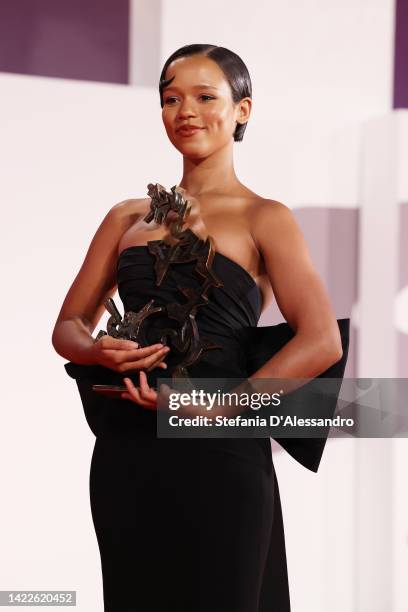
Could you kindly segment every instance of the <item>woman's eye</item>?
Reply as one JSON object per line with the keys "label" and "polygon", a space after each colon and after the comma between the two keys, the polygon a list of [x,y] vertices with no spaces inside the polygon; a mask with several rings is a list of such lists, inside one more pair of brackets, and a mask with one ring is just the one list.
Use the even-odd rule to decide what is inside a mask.
{"label": "woman's eye", "polygon": [[[207,99],[204,101],[216,99],[214,97],[203,94],[199,97]],[[174,97],[168,97],[165,101],[166,104],[172,104],[172,101],[177,99]]]}

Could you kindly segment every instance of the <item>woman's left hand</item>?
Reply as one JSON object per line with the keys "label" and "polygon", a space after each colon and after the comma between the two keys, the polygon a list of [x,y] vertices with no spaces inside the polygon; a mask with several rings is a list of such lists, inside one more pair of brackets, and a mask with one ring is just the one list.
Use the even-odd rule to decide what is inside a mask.
{"label": "woman's left hand", "polygon": [[156,391],[148,385],[146,372],[140,369],[139,374],[140,386],[136,387],[130,378],[125,378],[123,379],[128,391],[121,394],[121,398],[130,400],[151,410],[157,410],[157,405],[158,395]]}
{"label": "woman's left hand", "polygon": [[[121,394],[121,398],[130,400],[150,410],[156,411],[159,398],[161,398],[160,407],[166,410],[170,411],[169,404],[169,396],[173,393],[179,396],[179,392],[165,384],[160,385],[159,394],[152,388],[148,385],[146,373],[142,370],[139,370],[140,387],[136,387],[130,378],[123,379],[128,391]],[[193,417],[198,415],[204,409],[195,405],[189,404],[180,406],[177,410],[177,414],[184,416],[189,416]]]}

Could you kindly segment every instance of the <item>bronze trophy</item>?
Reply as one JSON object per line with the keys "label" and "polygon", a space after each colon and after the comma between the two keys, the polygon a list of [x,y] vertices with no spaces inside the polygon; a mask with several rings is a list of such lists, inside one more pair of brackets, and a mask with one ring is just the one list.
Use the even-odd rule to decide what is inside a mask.
{"label": "bronze trophy", "polygon": [[[160,286],[170,266],[175,263],[197,261],[195,270],[202,279],[200,290],[195,290],[190,287],[178,287],[187,301],[183,303],[155,304],[152,298],[137,312],[127,311],[122,318],[113,300],[109,298],[103,303],[111,316],[107,323],[107,331],[99,330],[95,342],[108,333],[113,337],[135,341],[142,347],[158,342],[171,347],[172,354],[176,353],[179,359],[172,372],[172,379],[181,378],[188,379],[187,367],[197,362],[205,350],[223,347],[200,337],[195,318],[198,307],[208,304],[208,294],[212,286],[220,288],[223,284],[211,269],[214,256],[213,239],[209,235],[204,241],[188,228],[183,230],[182,227],[188,218],[191,210],[190,202],[183,197],[184,189],[173,186],[169,193],[162,185],[149,183],[148,194],[151,198],[150,209],[144,220],[148,223],[152,221],[161,224],[165,223],[169,226],[170,240],[154,240],[147,243],[148,249],[155,258],[156,285]],[[161,329],[158,337],[152,342],[148,342],[147,333],[151,319],[159,314],[165,315],[172,324]],[[126,386],[108,385],[93,385],[92,389],[97,392],[113,395],[127,391]]]}

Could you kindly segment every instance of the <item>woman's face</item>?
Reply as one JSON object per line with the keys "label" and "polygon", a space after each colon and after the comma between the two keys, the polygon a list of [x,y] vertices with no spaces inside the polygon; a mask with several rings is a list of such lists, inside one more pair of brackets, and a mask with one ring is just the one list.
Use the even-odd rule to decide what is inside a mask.
{"label": "woman's face", "polygon": [[[231,89],[222,71],[214,61],[201,55],[178,58],[168,66],[164,79],[175,77],[168,87],[163,89],[163,101],[162,118],[168,136],[173,145],[186,157],[197,158],[207,157],[217,150],[232,142],[237,119],[240,115],[239,105],[233,104]],[[199,130],[189,133],[179,129],[184,125],[199,126]]]}

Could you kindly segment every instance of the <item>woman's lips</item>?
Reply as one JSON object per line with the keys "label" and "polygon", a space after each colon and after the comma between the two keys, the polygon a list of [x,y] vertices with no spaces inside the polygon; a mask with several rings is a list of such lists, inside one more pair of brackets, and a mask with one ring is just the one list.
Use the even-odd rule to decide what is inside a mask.
{"label": "woman's lips", "polygon": [[191,136],[202,130],[204,128],[180,128],[178,131],[179,134],[183,136]]}

